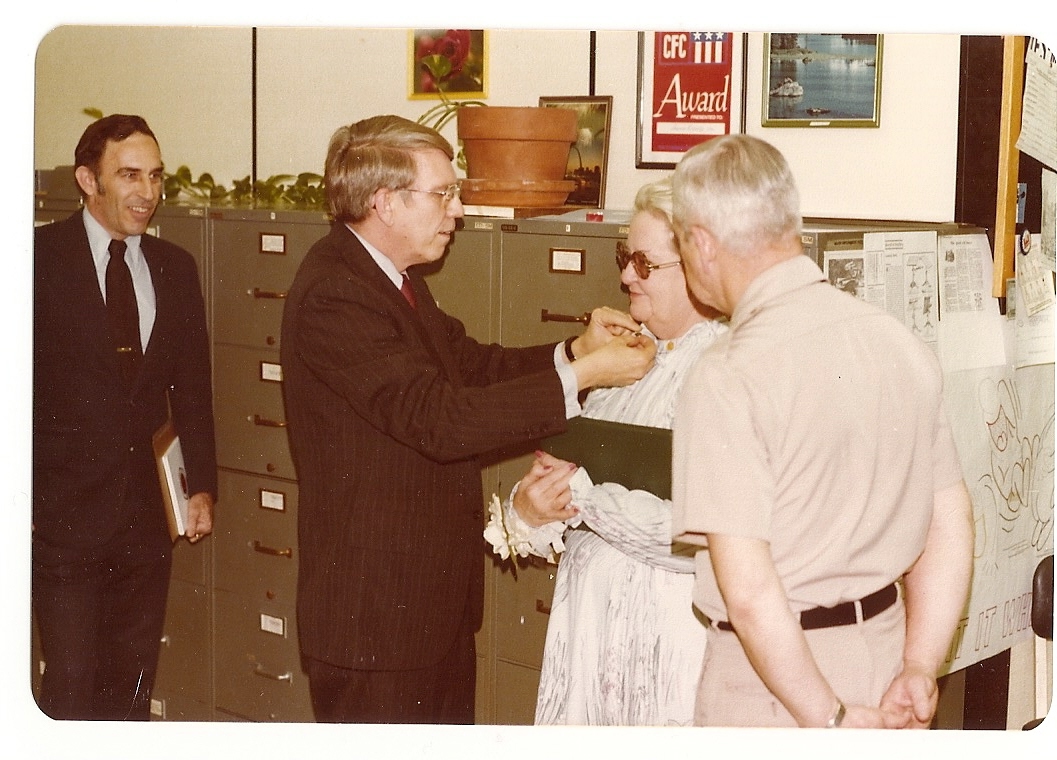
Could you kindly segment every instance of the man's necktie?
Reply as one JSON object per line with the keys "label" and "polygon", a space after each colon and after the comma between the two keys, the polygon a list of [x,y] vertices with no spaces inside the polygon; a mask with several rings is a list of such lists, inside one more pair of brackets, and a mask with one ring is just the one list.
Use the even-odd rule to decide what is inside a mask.
{"label": "man's necktie", "polygon": [[408,275],[404,272],[401,288],[400,287],[401,292],[412,308],[417,308],[417,305],[415,297]]}
{"label": "man's necktie", "polygon": [[131,274],[124,257],[127,247],[124,241],[112,240],[108,248],[110,255],[106,271],[106,302],[110,331],[114,348],[117,353],[126,380],[130,382],[135,375],[142,352],[140,340],[138,307]]}

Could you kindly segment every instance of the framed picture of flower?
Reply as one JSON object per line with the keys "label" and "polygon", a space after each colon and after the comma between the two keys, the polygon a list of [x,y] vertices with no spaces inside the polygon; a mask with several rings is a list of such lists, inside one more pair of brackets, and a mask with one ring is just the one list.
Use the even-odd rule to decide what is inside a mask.
{"label": "framed picture of flower", "polygon": [[743,131],[745,102],[744,89],[745,49],[743,33],[716,31],[654,31],[638,33],[638,62],[636,168],[672,169],[685,152],[697,144],[719,136]]}
{"label": "framed picture of flower", "polygon": [[764,36],[764,78],[762,127],[880,127],[880,108],[883,34],[823,34],[771,33]]}
{"label": "framed picture of flower", "polygon": [[487,96],[487,39],[485,30],[413,29],[409,31],[409,99],[439,99],[472,97],[483,98]]}
{"label": "framed picture of flower", "polygon": [[576,182],[576,187],[567,198],[565,205],[600,208],[604,207],[606,180],[610,139],[610,131],[613,97],[609,96],[585,97],[545,97],[539,99],[540,107],[560,107],[577,111],[577,139],[570,149],[565,178]]}

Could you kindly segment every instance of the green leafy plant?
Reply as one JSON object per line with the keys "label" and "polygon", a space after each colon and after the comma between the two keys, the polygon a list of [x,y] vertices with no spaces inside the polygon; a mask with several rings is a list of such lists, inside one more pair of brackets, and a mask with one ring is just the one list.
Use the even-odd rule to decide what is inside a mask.
{"label": "green leafy plant", "polygon": [[210,174],[203,172],[196,181],[187,166],[181,166],[174,173],[165,175],[164,186],[167,200],[178,201],[182,196],[194,201],[216,204],[271,208],[326,209],[326,199],[323,177],[317,173],[305,172],[296,175],[281,174],[254,181],[248,176],[233,181],[231,190],[216,183]]}
{"label": "green leafy plant", "polygon": [[[197,179],[186,165],[181,165],[173,172],[166,172],[163,178],[163,190],[165,198],[170,202],[177,202],[181,200],[218,205],[233,205],[267,208],[285,207],[314,210],[327,208],[323,176],[306,171],[296,175],[283,174],[253,181],[247,176],[240,180],[233,180],[231,189],[217,183],[212,174],[205,172],[199,175]],[[99,108],[85,107],[81,112],[95,121],[105,115]]]}
{"label": "green leafy plant", "polygon": [[189,168],[182,165],[173,173],[166,173],[163,182],[164,193],[166,198],[175,200],[181,195],[185,195],[195,200],[210,202],[216,202],[224,199],[229,194],[225,187],[216,183],[210,173],[202,173],[196,181]]}

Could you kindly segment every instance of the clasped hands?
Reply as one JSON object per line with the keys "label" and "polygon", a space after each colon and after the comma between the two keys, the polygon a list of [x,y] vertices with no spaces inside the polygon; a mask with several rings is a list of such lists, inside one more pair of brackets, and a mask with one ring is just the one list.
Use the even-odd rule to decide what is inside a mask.
{"label": "clasped hands", "polygon": [[882,698],[879,707],[868,707],[860,705],[847,705],[847,714],[841,726],[851,728],[927,729],[930,725],[938,704],[938,689],[935,677],[924,665],[907,661]]}
{"label": "clasped hands", "polygon": [[543,451],[537,451],[532,466],[519,483],[512,497],[512,503],[520,518],[527,524],[533,527],[539,527],[548,523],[566,520],[576,515],[579,511],[571,504],[572,496],[569,482],[577,469],[577,465],[557,458]]}
{"label": "clasped hands", "polygon": [[627,314],[609,307],[600,307],[593,310],[587,328],[570,344],[575,359],[572,364],[580,390],[596,387],[617,387],[629,385],[640,379],[652,366],[656,352],[655,341],[641,335],[641,326]]}

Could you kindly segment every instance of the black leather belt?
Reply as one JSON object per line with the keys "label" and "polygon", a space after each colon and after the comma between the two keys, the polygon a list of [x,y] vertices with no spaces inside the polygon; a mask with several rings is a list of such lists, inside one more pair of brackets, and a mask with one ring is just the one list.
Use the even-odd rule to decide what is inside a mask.
{"label": "black leather belt", "polygon": [[[803,611],[799,616],[800,624],[803,630],[810,630],[855,624],[858,620],[856,606],[861,607],[861,620],[868,620],[884,611],[897,601],[898,594],[894,583],[857,601],[845,602],[829,608],[818,607]],[[719,630],[734,631],[729,621],[716,621],[715,625]]]}

